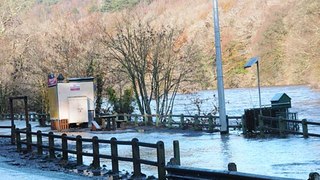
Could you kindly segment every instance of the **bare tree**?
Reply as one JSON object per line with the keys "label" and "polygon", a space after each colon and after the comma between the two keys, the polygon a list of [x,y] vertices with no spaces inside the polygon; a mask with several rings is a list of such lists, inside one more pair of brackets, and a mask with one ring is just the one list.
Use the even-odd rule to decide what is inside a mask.
{"label": "bare tree", "polygon": [[[139,20],[134,23],[127,21],[117,24],[115,31],[116,31],[116,35],[107,34],[108,39],[104,42],[108,49],[108,55],[122,66],[132,84],[136,100],[140,113],[149,115],[152,113],[151,102],[154,99],[156,103],[156,113],[162,115],[166,115],[172,112],[173,105],[175,96],[178,91],[180,83],[185,80],[186,76],[190,70],[190,68],[185,68],[192,60],[183,52],[183,46],[176,43],[176,40],[178,33],[174,28],[168,27],[162,27],[161,29],[157,30],[151,27],[149,23],[144,23]],[[148,118],[148,122],[152,123],[152,118]]]}

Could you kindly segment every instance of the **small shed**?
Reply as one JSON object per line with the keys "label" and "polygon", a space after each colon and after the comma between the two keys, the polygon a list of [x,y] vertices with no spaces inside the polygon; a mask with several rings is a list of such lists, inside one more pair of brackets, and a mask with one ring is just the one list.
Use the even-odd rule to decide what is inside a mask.
{"label": "small shed", "polygon": [[95,103],[93,77],[87,77],[85,78],[70,78],[66,83],[60,82],[55,82],[55,84],[50,84],[48,90],[49,104],[51,123],[55,123],[60,125],[63,124],[78,124],[76,125],[85,124],[90,124],[94,117],[94,101]]}
{"label": "small shed", "polygon": [[281,108],[286,109],[291,108],[291,98],[285,93],[278,93],[276,94],[275,94],[271,100],[271,106],[272,108],[283,109]]}

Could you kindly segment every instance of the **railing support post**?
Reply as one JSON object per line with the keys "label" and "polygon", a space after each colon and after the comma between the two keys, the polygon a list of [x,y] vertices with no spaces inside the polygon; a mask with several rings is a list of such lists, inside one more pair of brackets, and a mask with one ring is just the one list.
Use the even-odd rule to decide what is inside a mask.
{"label": "railing support post", "polygon": [[42,133],[39,129],[37,132],[37,151],[38,155],[43,155],[42,139]]}
{"label": "railing support post", "polygon": [[285,131],[284,122],[285,122],[283,118],[284,117],[279,117],[279,131],[280,137],[284,137],[284,129]]}
{"label": "railing support post", "polygon": [[77,159],[77,165],[82,165],[83,163],[83,158],[82,154],[83,154],[82,142],[82,138],[79,134],[77,137],[76,135],[76,143]]}
{"label": "railing support post", "polygon": [[32,125],[28,124],[26,129],[26,133],[27,147],[27,151],[30,152],[32,151],[32,137],[31,130],[31,126]]}
{"label": "railing support post", "polygon": [[49,158],[53,159],[54,158],[55,158],[54,142],[54,136],[53,132],[49,132],[48,136],[48,140],[49,142],[48,141],[49,145]]}
{"label": "railing support post", "polygon": [[16,140],[17,150],[19,152],[21,152],[21,147],[22,149],[21,144],[21,140],[20,131],[18,127],[15,131],[16,136]]}
{"label": "railing support post", "polygon": [[112,171],[114,174],[118,174],[119,173],[119,169],[118,154],[117,139],[113,137],[113,139],[112,137],[110,141],[111,147],[111,153],[112,167]]}
{"label": "railing support post", "polygon": [[211,113],[210,112],[208,119],[208,130],[209,132],[213,132],[213,117]]}
{"label": "railing support post", "polygon": [[182,129],[184,126],[184,114],[181,114],[180,121],[180,128]]}
{"label": "railing support post", "polygon": [[63,133],[61,136],[62,144],[62,159],[66,161],[68,161],[68,149],[67,138],[67,134]]}
{"label": "railing support post", "polygon": [[158,141],[157,144],[157,155],[158,171],[158,179],[160,180],[164,180],[166,179],[165,174],[166,176],[165,163],[165,156],[164,143],[162,141]]}
{"label": "railing support post", "polygon": [[99,151],[99,141],[97,136],[95,136],[92,138],[93,154],[93,168],[97,169],[100,168],[100,164]]}
{"label": "railing support post", "polygon": [[15,141],[16,136],[15,138],[16,132],[15,134],[16,126],[13,124],[11,127],[11,144],[14,145],[16,140]]}
{"label": "railing support post", "polygon": [[302,122],[303,136],[304,138],[308,138],[309,137],[308,132],[307,120],[305,119],[303,119]]}
{"label": "railing support post", "polygon": [[260,132],[260,136],[263,137],[264,137],[264,124],[263,117],[260,115],[258,115],[259,128]]}
{"label": "railing support post", "polygon": [[180,153],[179,142],[180,141],[176,140],[174,141],[173,142],[174,154],[174,158],[176,161],[177,165],[181,165],[180,157]]}
{"label": "railing support post", "polygon": [[140,155],[139,142],[137,138],[133,138],[132,141],[132,148],[133,164],[133,171],[134,169],[133,176],[135,178],[139,178],[141,176],[141,172]]}

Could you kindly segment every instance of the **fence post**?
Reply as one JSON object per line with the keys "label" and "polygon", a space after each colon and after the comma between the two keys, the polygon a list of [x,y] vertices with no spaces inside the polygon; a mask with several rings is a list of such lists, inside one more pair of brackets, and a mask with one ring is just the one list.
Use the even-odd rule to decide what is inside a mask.
{"label": "fence post", "polygon": [[160,126],[159,125],[160,118],[158,113],[157,115],[156,113],[156,127]]}
{"label": "fence post", "polygon": [[279,131],[280,137],[284,137],[284,124],[282,124],[286,121],[284,121],[283,117],[279,117],[279,121],[278,119],[279,125]]}
{"label": "fence post", "polygon": [[77,160],[77,165],[82,165],[83,163],[83,158],[82,153],[83,155],[82,142],[82,138],[79,134],[77,137],[76,135],[76,144]]}
{"label": "fence post", "polygon": [[54,136],[53,132],[49,132],[48,136],[48,140],[49,142],[48,141],[49,145],[49,158],[53,159],[54,158],[55,158],[54,142]]}
{"label": "fence post", "polygon": [[93,168],[97,169],[100,168],[100,164],[99,151],[99,141],[97,136],[94,136],[92,139],[93,156]]}
{"label": "fence post", "polygon": [[16,140],[17,150],[19,152],[21,152],[21,140],[20,131],[18,127],[15,131],[16,136]]}
{"label": "fence post", "polygon": [[27,151],[30,152],[32,151],[32,138],[31,129],[31,125],[29,124],[27,124],[26,134],[27,146]]}
{"label": "fence post", "polygon": [[118,174],[119,172],[118,154],[117,139],[113,137],[111,139],[110,145],[111,143],[111,153],[112,167],[112,171],[114,174]]}
{"label": "fence post", "polygon": [[176,161],[177,165],[181,165],[180,157],[180,153],[179,142],[178,140],[174,140],[173,143],[174,158]]}
{"label": "fence post", "polygon": [[211,113],[210,112],[208,119],[208,125],[209,127],[208,128],[209,132],[213,132],[213,117]]}
{"label": "fence post", "polygon": [[245,115],[242,115],[241,119],[242,125],[242,131],[245,136],[247,134],[247,130],[246,125]]}
{"label": "fence post", "polygon": [[169,117],[169,121],[168,119],[169,123],[169,128],[172,128],[172,123],[173,119],[172,118],[172,114],[170,112]]}
{"label": "fence post", "polygon": [[184,124],[184,114],[181,114],[180,121],[180,128],[183,128]]}
{"label": "fence post", "polygon": [[196,113],[194,116],[194,128],[195,130],[199,130],[199,122],[200,124],[198,116]]}
{"label": "fence post", "polygon": [[15,139],[16,137],[15,136],[16,132],[15,134],[16,126],[13,124],[11,127],[11,144],[14,145],[15,143]]}
{"label": "fence post", "polygon": [[68,160],[68,147],[67,140],[67,136],[64,132],[61,136],[62,144],[62,159],[66,161]]}
{"label": "fence post", "polygon": [[304,119],[302,121],[303,137],[306,138],[310,137],[308,135],[308,130],[307,121],[308,120]]}
{"label": "fence post", "polygon": [[42,139],[42,133],[39,129],[37,132],[37,151],[38,155],[42,155],[43,154]]}
{"label": "fence post", "polygon": [[235,163],[229,163],[228,166],[228,171],[237,171],[237,167]]}
{"label": "fence post", "polygon": [[165,156],[164,143],[162,141],[158,141],[157,144],[157,155],[158,171],[158,178],[159,180],[163,180],[167,179],[165,177],[166,173],[165,168]]}
{"label": "fence post", "polygon": [[117,114],[115,118],[112,118],[112,130],[116,130],[116,118],[118,117]]}
{"label": "fence post", "polygon": [[260,132],[260,136],[263,137],[264,137],[264,123],[263,119],[261,115],[258,115],[259,128]]}
{"label": "fence post", "polygon": [[138,115],[136,115],[134,116],[135,126],[138,126]]}
{"label": "fence post", "polygon": [[133,164],[133,171],[134,169],[133,176],[135,178],[139,178],[141,175],[141,170],[140,157],[139,140],[137,138],[133,138],[132,141],[132,148]]}

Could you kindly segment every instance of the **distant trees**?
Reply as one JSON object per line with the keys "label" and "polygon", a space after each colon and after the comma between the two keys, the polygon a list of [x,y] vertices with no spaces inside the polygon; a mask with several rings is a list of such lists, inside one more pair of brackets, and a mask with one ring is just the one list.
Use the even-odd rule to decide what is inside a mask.
{"label": "distant trees", "polygon": [[[177,43],[177,38],[179,34],[176,28],[168,27],[162,27],[158,29],[153,28],[149,23],[145,23],[139,20],[129,22],[129,20],[121,24],[117,24],[114,35],[107,33],[108,40],[104,42],[107,47],[109,56],[121,65],[120,71],[124,71],[131,82],[138,108],[141,114],[152,114],[151,100],[155,100],[155,113],[163,115],[166,115],[172,112],[173,105],[175,97],[181,83],[182,82],[188,79],[188,73],[192,71],[192,60],[191,53],[186,53],[183,45]],[[152,118],[148,118],[148,122],[152,122]]]}

